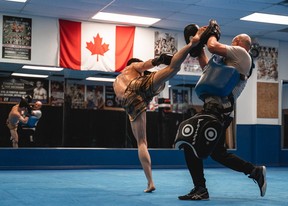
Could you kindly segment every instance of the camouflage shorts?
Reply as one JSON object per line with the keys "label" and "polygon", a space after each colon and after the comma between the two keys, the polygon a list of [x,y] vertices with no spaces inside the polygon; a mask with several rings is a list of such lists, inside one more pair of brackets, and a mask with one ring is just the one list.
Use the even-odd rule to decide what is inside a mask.
{"label": "camouflage shorts", "polygon": [[131,82],[128,86],[125,92],[125,96],[123,100],[122,105],[126,111],[129,116],[130,121],[134,121],[142,112],[147,110],[147,107],[150,101],[164,89],[165,85],[165,84],[161,85],[159,89],[157,91],[153,91],[153,78],[155,74],[155,72],[151,72],[153,73],[139,77],[132,81]]}
{"label": "camouflage shorts", "polygon": [[6,124],[10,131],[11,130],[17,130],[18,124],[13,124],[9,121],[7,119]]}

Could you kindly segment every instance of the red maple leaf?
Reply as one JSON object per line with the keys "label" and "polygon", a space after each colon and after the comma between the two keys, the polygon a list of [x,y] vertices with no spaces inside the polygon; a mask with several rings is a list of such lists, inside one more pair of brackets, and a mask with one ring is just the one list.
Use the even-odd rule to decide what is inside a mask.
{"label": "red maple leaf", "polygon": [[103,43],[102,45],[102,37],[101,39],[98,32],[96,37],[93,37],[94,40],[94,44],[92,41],[88,42],[86,42],[86,48],[91,51],[91,55],[95,55],[96,53],[97,57],[97,62],[98,60],[98,56],[100,55],[104,56],[104,53],[108,51],[109,49],[109,44]]}

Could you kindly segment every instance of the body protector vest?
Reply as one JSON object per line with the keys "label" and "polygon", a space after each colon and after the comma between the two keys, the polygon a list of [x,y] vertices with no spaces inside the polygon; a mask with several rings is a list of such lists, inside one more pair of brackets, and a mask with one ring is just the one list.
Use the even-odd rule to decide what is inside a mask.
{"label": "body protector vest", "polygon": [[239,83],[240,79],[240,74],[234,67],[225,65],[222,59],[216,58],[218,57],[217,55],[213,55],[211,59],[209,61],[195,87],[195,91],[198,97],[203,101],[205,100],[205,97],[210,96],[214,96],[225,97],[230,95],[237,84]]}
{"label": "body protector vest", "polygon": [[39,120],[40,119],[34,116],[30,116],[27,123],[25,124],[21,123],[23,124],[19,124],[23,127],[28,128],[35,128],[36,127]]}
{"label": "body protector vest", "polygon": [[[180,123],[175,140],[175,148],[182,149],[185,144],[191,147],[196,157],[200,159],[207,158],[213,151],[219,140],[226,130],[233,118],[222,118],[220,113],[211,112],[208,107],[208,109],[196,114],[190,118]],[[209,61],[201,77],[197,83],[195,88],[195,92],[201,100],[205,102],[205,98],[211,96],[226,97],[233,96],[232,102],[237,95],[234,98],[234,89],[237,89],[237,83],[241,85],[251,76],[254,66],[253,57],[249,75],[246,77],[238,72],[235,68],[224,64],[223,60],[216,55],[213,55]]]}

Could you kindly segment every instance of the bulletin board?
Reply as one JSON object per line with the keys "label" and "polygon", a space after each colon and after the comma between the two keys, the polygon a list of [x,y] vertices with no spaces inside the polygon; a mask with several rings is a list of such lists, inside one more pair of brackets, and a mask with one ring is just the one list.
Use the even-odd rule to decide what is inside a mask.
{"label": "bulletin board", "polygon": [[257,118],[278,118],[278,94],[278,83],[274,83],[258,82],[257,85]]}

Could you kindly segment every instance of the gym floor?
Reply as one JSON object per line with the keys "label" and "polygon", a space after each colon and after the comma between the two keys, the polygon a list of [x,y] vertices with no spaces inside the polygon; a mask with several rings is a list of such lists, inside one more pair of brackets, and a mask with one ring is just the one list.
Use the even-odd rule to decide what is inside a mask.
{"label": "gym floor", "polygon": [[231,170],[226,168],[209,168],[205,169],[206,179],[210,197],[209,201],[181,201],[176,197],[187,193],[192,189],[192,185],[188,170],[184,169],[154,169],[153,174],[156,190],[152,193],[144,193],[147,183],[142,169],[80,169],[76,170],[72,169],[66,170],[0,170],[0,205],[3,206],[37,206],[53,206],[57,205],[62,206],[88,206],[92,205],[107,206],[115,205],[119,206],[162,205],[168,206],[183,205],[192,205],[235,206],[242,205],[257,206],[263,205],[267,206],[282,205],[280,206],[288,205],[288,194],[287,190],[288,176],[288,167],[267,167],[267,191],[265,197],[261,197],[258,187],[252,180],[243,174]]}

